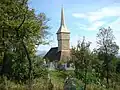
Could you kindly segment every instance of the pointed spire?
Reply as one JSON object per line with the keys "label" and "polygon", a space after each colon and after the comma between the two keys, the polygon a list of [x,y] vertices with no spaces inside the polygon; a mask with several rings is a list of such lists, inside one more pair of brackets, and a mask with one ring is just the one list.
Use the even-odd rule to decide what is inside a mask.
{"label": "pointed spire", "polygon": [[65,26],[64,15],[64,11],[63,6],[62,4],[61,13],[61,25]]}
{"label": "pointed spire", "polygon": [[59,30],[58,29],[57,34],[63,32],[65,32],[70,33],[67,28],[65,24],[64,14],[64,10],[62,5],[61,12],[61,22]]}

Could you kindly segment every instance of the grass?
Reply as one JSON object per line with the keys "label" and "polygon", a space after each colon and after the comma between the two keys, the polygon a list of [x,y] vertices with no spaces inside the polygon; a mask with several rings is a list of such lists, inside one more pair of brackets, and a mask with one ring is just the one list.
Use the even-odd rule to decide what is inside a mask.
{"label": "grass", "polygon": [[[50,71],[50,75],[52,80],[52,83],[55,85],[59,85],[63,87],[64,84],[64,80],[68,74],[69,76],[70,74],[74,76],[73,72],[74,74],[74,71],[67,71],[63,72],[55,71]],[[99,83],[98,85],[93,82],[94,83],[89,83],[87,86],[87,90],[120,90],[120,86],[118,85],[115,86],[115,88],[112,88],[112,87],[108,89],[106,89],[105,85],[101,86]],[[76,80],[76,84],[77,90],[80,90],[80,87],[83,87],[84,85],[85,84],[81,81],[77,79]],[[93,79],[94,81],[96,77],[94,77],[89,73],[88,72],[88,77],[91,81]],[[103,81],[104,83],[107,81]]]}
{"label": "grass", "polygon": [[[64,78],[65,80],[66,76],[70,75],[70,74],[74,76],[73,71],[63,71],[65,72],[61,71],[51,71],[49,72],[54,88],[53,90],[63,90],[64,82]],[[14,81],[7,80],[6,77],[3,83],[0,83],[0,90],[29,90],[29,86],[30,85],[26,84],[21,83],[21,84],[13,82]],[[33,80],[32,83],[32,90],[50,90],[48,89],[49,83],[48,85],[48,80],[44,78],[37,78]],[[117,86],[113,89],[113,88],[106,89],[105,86],[101,86],[93,83],[89,83],[87,86],[87,90],[120,90],[120,86],[115,85]],[[80,86],[81,88],[84,84],[83,82],[77,79],[76,80],[76,84],[77,90],[80,90]]]}

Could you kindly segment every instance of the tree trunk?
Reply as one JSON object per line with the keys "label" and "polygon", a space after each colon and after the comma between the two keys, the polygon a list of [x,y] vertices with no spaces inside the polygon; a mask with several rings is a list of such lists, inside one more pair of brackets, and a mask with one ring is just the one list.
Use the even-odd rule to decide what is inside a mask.
{"label": "tree trunk", "polygon": [[107,88],[109,88],[109,69],[108,62],[109,64],[108,60],[108,56],[107,54],[105,59],[107,60],[106,66],[107,70],[107,74],[106,78],[107,82]]}
{"label": "tree trunk", "polygon": [[26,11],[23,17],[23,20],[22,21],[17,28],[15,28],[17,38],[22,44],[24,49],[27,56],[27,57],[29,64],[29,70],[28,74],[29,80],[29,90],[31,90],[31,85],[32,81],[31,76],[32,66],[30,57],[26,46],[22,38],[22,41],[19,35],[18,31],[24,23],[26,18],[26,13],[27,13]]}
{"label": "tree trunk", "polygon": [[31,86],[32,84],[32,78],[31,77],[32,65],[30,57],[26,46],[23,40],[22,43],[22,44],[24,48],[25,52],[27,56],[27,58],[29,62],[29,70],[28,74],[29,78],[29,90],[33,89],[32,88]]}
{"label": "tree trunk", "polygon": [[109,73],[108,62],[107,64],[107,78],[106,76],[107,82],[107,88],[109,88]]}
{"label": "tree trunk", "polygon": [[85,70],[85,81],[84,90],[86,90],[87,82],[86,83],[87,73],[87,67]]}
{"label": "tree trunk", "polygon": [[87,62],[88,61],[84,60],[85,68],[85,76],[84,80],[85,80],[84,90],[86,90],[87,82],[86,80],[87,76]]}

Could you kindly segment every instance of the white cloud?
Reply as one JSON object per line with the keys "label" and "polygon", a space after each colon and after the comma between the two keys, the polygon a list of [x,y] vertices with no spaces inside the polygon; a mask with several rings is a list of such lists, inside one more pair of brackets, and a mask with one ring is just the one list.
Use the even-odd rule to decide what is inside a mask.
{"label": "white cloud", "polygon": [[86,30],[91,31],[96,30],[100,27],[104,25],[106,23],[103,21],[96,21],[92,23],[90,23],[89,25],[79,24],[81,23],[76,23],[74,24],[78,27],[77,28],[83,29],[81,30]]}
{"label": "white cloud", "polygon": [[103,16],[96,16],[98,15],[94,16],[96,15],[92,15],[90,16],[89,16],[88,20],[91,22],[99,20],[103,18]]}
{"label": "white cloud", "polygon": [[74,13],[71,15],[77,18],[86,18],[88,16],[86,14],[82,13]]}
{"label": "white cloud", "polygon": [[116,21],[111,22],[113,23],[108,23],[108,22],[102,19],[105,17],[110,17],[111,20],[111,16],[117,17],[120,16],[120,12],[118,11],[120,11],[120,7],[115,6],[113,7],[105,7],[100,9],[96,11],[83,13],[73,13],[72,16],[78,18],[83,18],[88,20],[89,22],[88,23],[90,24],[84,25],[79,25],[79,27],[85,30],[96,30],[104,25],[108,25],[109,24],[109,26],[113,27],[113,29],[119,29],[120,21],[120,19]]}
{"label": "white cloud", "polygon": [[101,21],[97,21],[93,23],[91,23],[93,24],[86,29],[91,30],[96,30],[97,28],[102,26],[102,24],[103,26],[105,22]]}
{"label": "white cloud", "polygon": [[104,7],[106,8],[102,8],[98,10],[93,12],[81,13],[74,13],[71,15],[77,18],[86,18],[91,22],[95,21],[100,20],[104,17],[115,16],[120,16],[120,12],[118,11],[120,11],[120,7]]}
{"label": "white cloud", "polygon": [[83,29],[81,30],[85,30],[89,27],[87,25],[79,23],[74,23],[74,25],[78,28]]}
{"label": "white cloud", "polygon": [[[118,18],[118,19],[113,22],[112,22],[105,26],[109,27],[107,26],[109,26],[114,30],[112,31],[120,31],[120,18]],[[119,33],[120,33],[120,32],[119,32]]]}

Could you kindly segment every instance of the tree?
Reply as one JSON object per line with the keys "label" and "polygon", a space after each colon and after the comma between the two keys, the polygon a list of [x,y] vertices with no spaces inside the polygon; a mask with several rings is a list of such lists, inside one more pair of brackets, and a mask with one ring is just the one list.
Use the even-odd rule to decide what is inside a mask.
{"label": "tree", "polygon": [[103,61],[98,58],[98,54],[99,54],[97,50],[98,49],[93,49],[92,53],[91,54],[91,62],[92,72],[93,76],[97,79],[95,79],[95,83],[98,83],[96,84],[101,83],[102,86],[102,82],[100,82],[100,79],[103,79],[103,77],[101,77],[102,67],[101,68]]}
{"label": "tree", "polygon": [[[11,70],[10,70],[7,72],[6,72],[9,76],[14,77],[19,80],[24,79],[26,79],[20,76],[22,75],[31,78],[32,70],[32,62],[31,58],[35,56],[36,47],[40,44],[44,43],[43,42],[44,36],[45,38],[48,33],[48,31],[47,31],[49,27],[47,25],[48,19],[47,19],[45,14],[43,13],[41,13],[37,15],[35,14],[34,9],[29,9],[28,4],[27,5],[28,0],[1,0],[0,5],[0,41],[0,52],[1,56],[0,58],[2,65],[2,72],[4,75],[6,70],[5,68],[9,66],[10,66]],[[16,69],[17,67],[18,69],[18,70]],[[10,63],[7,63],[8,62]]]}
{"label": "tree", "polygon": [[[85,42],[85,38],[83,38],[83,40],[80,44],[80,41],[78,41],[77,47],[72,48],[72,59],[74,63],[75,67],[75,73],[77,78],[83,80],[85,84],[84,86],[84,90],[86,90],[87,81],[86,80],[87,76],[88,68],[90,65],[90,57],[91,57],[90,53],[91,55],[89,47],[91,43],[92,42]],[[84,73],[82,76],[83,71]]]}
{"label": "tree", "polygon": [[107,88],[109,88],[109,76],[110,78],[109,74],[111,69],[110,65],[111,67],[111,62],[113,58],[118,52],[119,48],[116,44],[114,40],[115,37],[114,37],[112,29],[109,27],[107,29],[103,28],[100,29],[98,34],[97,35],[97,44],[99,48],[97,49],[98,53],[98,58],[101,60],[103,60],[102,66],[102,70],[105,75],[106,72],[105,78],[106,76],[107,84]]}

